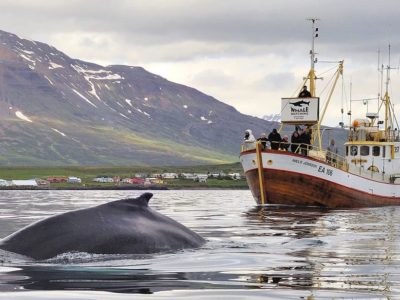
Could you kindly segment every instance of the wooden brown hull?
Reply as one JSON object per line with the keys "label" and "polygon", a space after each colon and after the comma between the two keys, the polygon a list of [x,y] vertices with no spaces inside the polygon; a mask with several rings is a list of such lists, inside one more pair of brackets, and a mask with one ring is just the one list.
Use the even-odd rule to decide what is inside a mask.
{"label": "wooden brown hull", "polygon": [[[266,195],[266,204],[296,205],[305,206],[322,206],[332,208],[350,208],[400,205],[400,199],[393,197],[384,197],[370,194],[350,188],[316,177],[298,173],[271,169],[264,169],[264,184]],[[257,169],[246,171],[246,178],[249,186],[258,204],[262,204],[258,173]]]}

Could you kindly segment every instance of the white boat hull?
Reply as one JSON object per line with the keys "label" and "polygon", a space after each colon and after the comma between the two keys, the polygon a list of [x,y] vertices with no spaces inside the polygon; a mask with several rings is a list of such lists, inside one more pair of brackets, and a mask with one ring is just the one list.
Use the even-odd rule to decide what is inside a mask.
{"label": "white boat hull", "polygon": [[363,177],[332,166],[322,161],[289,152],[282,151],[266,150],[261,152],[263,184],[260,185],[259,169],[256,150],[249,150],[241,153],[240,158],[248,183],[256,202],[261,205],[264,197],[264,204],[308,205],[331,207],[365,207],[389,205],[400,205],[400,184],[382,182],[372,178]]}

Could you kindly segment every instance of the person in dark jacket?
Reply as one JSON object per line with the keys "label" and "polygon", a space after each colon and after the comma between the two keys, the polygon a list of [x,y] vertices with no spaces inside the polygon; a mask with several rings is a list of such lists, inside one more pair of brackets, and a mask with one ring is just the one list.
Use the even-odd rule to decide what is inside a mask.
{"label": "person in dark jacket", "polygon": [[301,154],[307,156],[308,154],[309,147],[311,144],[311,134],[309,133],[309,129],[307,128],[300,133],[299,138],[301,145]]}
{"label": "person in dark jacket", "polygon": [[291,152],[296,153],[296,150],[299,154],[299,149],[298,149],[300,142],[299,134],[297,130],[295,130],[292,135],[291,138]]}
{"label": "person in dark jacket", "polygon": [[299,98],[303,98],[312,97],[311,93],[307,90],[307,86],[303,86],[303,88],[299,94],[298,96]]}
{"label": "person in dark jacket", "polygon": [[268,139],[270,141],[271,145],[271,149],[276,150],[280,149],[279,148],[279,145],[282,139],[280,135],[277,131],[278,130],[274,128],[272,132],[269,134]]}

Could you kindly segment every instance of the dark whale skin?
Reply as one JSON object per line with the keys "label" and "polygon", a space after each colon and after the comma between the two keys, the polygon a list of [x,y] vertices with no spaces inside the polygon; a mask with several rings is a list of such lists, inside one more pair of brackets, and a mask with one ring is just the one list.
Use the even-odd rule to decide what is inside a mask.
{"label": "dark whale skin", "polygon": [[139,198],[118,200],[90,208],[75,210],[50,217],[32,224],[6,237],[0,241],[0,248],[9,251],[20,254],[39,260],[47,259],[68,252],[84,252],[98,254],[146,254],[198,247],[206,242],[203,238],[183,225],[170,218],[159,213],[148,206],[149,199],[154,195],[150,193],[144,193]]}

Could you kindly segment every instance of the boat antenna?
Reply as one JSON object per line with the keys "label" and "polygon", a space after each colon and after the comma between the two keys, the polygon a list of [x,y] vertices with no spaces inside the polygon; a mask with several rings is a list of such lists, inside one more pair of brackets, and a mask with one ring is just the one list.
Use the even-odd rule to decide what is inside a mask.
{"label": "boat antenna", "polygon": [[390,76],[390,70],[395,69],[399,69],[397,68],[391,67],[391,46],[389,43],[388,48],[388,64],[386,67],[382,68],[382,72],[385,68],[386,72],[385,93],[383,97],[381,98],[382,102],[385,106],[385,132],[386,140],[389,136],[389,130],[393,130],[392,125],[393,127],[393,119],[392,115],[393,111],[389,94],[389,87],[391,79]]}
{"label": "boat antenna", "polygon": [[378,73],[378,104],[377,102],[378,107],[377,108],[379,113],[379,99],[381,99],[383,91],[383,71],[384,67],[382,63],[381,62],[381,52],[379,47],[378,50],[378,69],[377,67]]}
{"label": "boat antenna", "polygon": [[[349,106],[350,106],[348,113],[349,119],[349,126],[351,126],[352,118],[352,76],[350,79],[350,93],[349,91],[350,98],[350,102]],[[350,135],[350,130],[349,133]]]}

